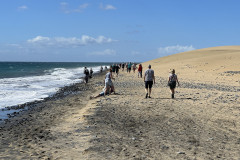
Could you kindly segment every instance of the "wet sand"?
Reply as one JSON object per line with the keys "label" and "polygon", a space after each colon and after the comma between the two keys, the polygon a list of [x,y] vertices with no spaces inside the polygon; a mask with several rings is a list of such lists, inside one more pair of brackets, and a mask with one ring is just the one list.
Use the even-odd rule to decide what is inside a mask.
{"label": "wet sand", "polygon": [[[101,93],[104,75],[93,78],[87,86],[81,88],[82,92],[64,97],[60,99],[52,100],[40,104],[33,110],[12,118],[9,122],[0,128],[1,144],[0,159],[135,159],[230,159],[238,160],[240,156],[240,102],[239,69],[240,55],[240,47],[209,48],[158,59],[143,63],[144,71],[150,63],[156,74],[156,83],[153,87],[152,98],[145,99],[143,79],[137,77],[137,73],[132,73],[121,72],[114,82],[117,94],[90,100],[89,96]],[[168,70],[175,67],[181,85],[176,88],[176,98],[172,99],[167,83]]]}

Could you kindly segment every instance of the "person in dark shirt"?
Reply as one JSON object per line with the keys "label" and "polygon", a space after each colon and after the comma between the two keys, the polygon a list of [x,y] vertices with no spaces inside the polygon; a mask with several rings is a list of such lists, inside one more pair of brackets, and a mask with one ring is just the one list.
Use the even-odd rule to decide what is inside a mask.
{"label": "person in dark shirt", "polygon": [[84,69],[85,79],[84,77],[85,83],[88,83],[89,73],[89,71],[86,66]]}
{"label": "person in dark shirt", "polygon": [[124,71],[125,64],[123,62],[122,65],[122,71]]}
{"label": "person in dark shirt", "polygon": [[92,78],[93,72],[92,68],[91,67],[89,77]]}
{"label": "person in dark shirt", "polygon": [[131,71],[131,69],[132,65],[130,61],[127,66],[127,72],[130,73]]}
{"label": "person in dark shirt", "polygon": [[114,63],[112,66],[112,72],[115,73],[116,65]]}
{"label": "person in dark shirt", "polygon": [[174,97],[176,85],[177,82],[179,87],[179,82],[176,74],[175,73],[175,69],[173,69],[172,68],[171,73],[169,76],[168,82],[168,86],[169,86],[172,93],[172,100]]}
{"label": "person in dark shirt", "polygon": [[120,65],[116,65],[115,68],[116,73],[117,75],[116,76],[118,77],[120,67],[118,66]]}

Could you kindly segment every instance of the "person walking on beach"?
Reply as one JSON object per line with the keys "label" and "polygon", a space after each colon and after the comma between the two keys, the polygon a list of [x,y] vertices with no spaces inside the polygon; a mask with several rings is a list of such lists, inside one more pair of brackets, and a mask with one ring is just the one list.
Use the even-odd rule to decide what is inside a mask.
{"label": "person walking on beach", "polygon": [[90,68],[90,73],[89,77],[92,78],[93,72],[92,68]]}
{"label": "person walking on beach", "polygon": [[115,66],[116,76],[118,77],[120,66],[118,65]]}
{"label": "person walking on beach", "polygon": [[114,77],[113,79],[112,72],[113,72],[111,68],[107,74],[106,73],[105,80],[105,85],[106,89],[104,95],[108,94],[106,93],[109,92],[110,87],[111,89],[115,94],[114,84],[113,86],[112,78],[114,81],[115,79]]}
{"label": "person walking on beach", "polygon": [[174,68],[171,72],[171,74],[169,76],[168,83],[168,87],[169,85],[172,94],[171,97],[174,98],[175,91],[176,85],[177,82],[179,87],[179,83],[176,73],[175,75],[175,70]]}
{"label": "person walking on beach", "polygon": [[136,69],[136,65],[137,64],[133,63],[132,67],[133,69],[134,74]]}
{"label": "person walking on beach", "polygon": [[104,72],[103,71],[103,67],[101,65],[100,69],[100,73]]}
{"label": "person walking on beach", "polygon": [[145,98],[151,98],[151,94],[153,82],[155,85],[155,81],[154,70],[151,69],[151,65],[149,65],[147,70],[146,70],[144,75],[145,89],[146,94]]}
{"label": "person walking on beach", "polygon": [[128,70],[127,70],[130,74],[131,70],[132,65],[130,61],[127,66],[127,67]]}
{"label": "person walking on beach", "polygon": [[112,66],[112,72],[115,73],[116,65],[114,63]]}
{"label": "person walking on beach", "polygon": [[141,64],[139,64],[138,71],[138,79],[139,77],[142,78],[142,69],[143,69]]}
{"label": "person walking on beach", "polygon": [[84,77],[85,83],[88,83],[89,73],[89,71],[86,66],[84,69],[85,79]]}
{"label": "person walking on beach", "polygon": [[124,71],[125,63],[122,63],[122,71]]}

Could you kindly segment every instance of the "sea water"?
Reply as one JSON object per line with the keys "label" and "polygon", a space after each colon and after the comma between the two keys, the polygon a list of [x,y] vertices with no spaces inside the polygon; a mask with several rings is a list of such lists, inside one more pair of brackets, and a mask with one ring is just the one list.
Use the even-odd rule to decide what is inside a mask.
{"label": "sea water", "polygon": [[2,109],[9,106],[13,106],[30,102],[37,100],[41,100],[52,95],[58,91],[60,87],[62,87],[81,82],[83,76],[84,78],[83,70],[85,66],[89,69],[92,68],[95,73],[99,72],[101,66],[105,67],[110,65],[113,63],[81,63],[73,62],[75,63],[65,62],[0,62],[0,109]]}

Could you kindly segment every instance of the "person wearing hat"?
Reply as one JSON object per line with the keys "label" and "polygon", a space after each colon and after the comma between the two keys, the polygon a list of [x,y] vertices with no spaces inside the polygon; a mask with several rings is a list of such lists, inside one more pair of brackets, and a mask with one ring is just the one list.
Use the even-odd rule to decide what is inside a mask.
{"label": "person wearing hat", "polygon": [[171,73],[169,76],[168,82],[168,86],[169,86],[172,93],[172,98],[174,98],[175,91],[176,85],[177,82],[179,87],[179,82],[176,74],[175,73],[175,69],[173,69],[172,68]]}
{"label": "person wearing hat", "polygon": [[149,65],[147,70],[146,70],[144,75],[145,89],[146,94],[145,98],[151,98],[151,94],[153,82],[155,85],[155,81],[154,70],[151,69],[151,65]]}

